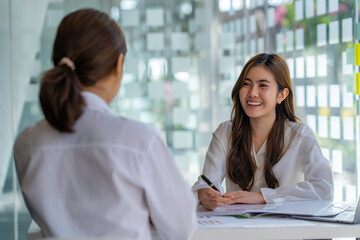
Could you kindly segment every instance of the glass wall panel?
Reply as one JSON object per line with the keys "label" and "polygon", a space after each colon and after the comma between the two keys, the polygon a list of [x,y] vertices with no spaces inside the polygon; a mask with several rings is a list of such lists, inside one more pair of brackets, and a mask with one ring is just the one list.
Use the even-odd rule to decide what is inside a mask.
{"label": "glass wall panel", "polygon": [[163,0],[0,0],[0,110],[1,114],[0,127],[0,239],[25,239],[27,229],[31,221],[19,191],[11,155],[13,140],[22,130],[42,118],[37,96],[41,74],[52,66],[50,59],[53,42],[57,27],[62,17],[72,11],[85,7],[95,8],[107,12],[123,28],[128,44],[128,53],[125,60],[125,72],[119,93],[110,106],[115,114],[156,126],[171,151],[177,164],[189,186],[196,180],[202,170],[206,151],[214,131],[220,122],[229,120],[232,103],[230,97],[231,90],[246,61],[254,55],[261,52],[278,53],[286,59],[289,67],[295,94],[296,114],[315,132],[324,155],[329,159],[335,178],[335,201],[353,201],[358,197],[359,116],[357,111],[359,107],[355,81],[354,46],[359,37],[355,9],[357,0],[334,1],[330,0],[253,0],[185,0],[179,1]]}

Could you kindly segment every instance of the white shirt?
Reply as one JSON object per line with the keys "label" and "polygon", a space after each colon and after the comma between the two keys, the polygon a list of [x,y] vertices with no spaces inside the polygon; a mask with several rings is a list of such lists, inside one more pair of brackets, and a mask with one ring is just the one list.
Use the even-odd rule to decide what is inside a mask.
{"label": "white shirt", "polygon": [[83,113],[74,126],[75,133],[61,133],[50,126],[44,119],[32,127],[27,128],[17,139],[14,148],[14,155],[16,167],[22,191],[28,208],[32,216],[47,237],[84,237],[88,236],[121,237],[128,239],[151,239],[150,218],[155,227],[158,239],[189,239],[196,228],[196,200],[178,170],[167,147],[154,128],[147,125],[112,115],[106,102],[98,96],[89,92],[82,92],[87,104]]}
{"label": "white shirt", "polygon": [[[257,168],[255,172],[254,183],[251,192],[262,192],[264,198],[267,203],[288,201],[305,200],[324,200],[331,201],[333,198],[333,176],[329,165],[329,161],[323,156],[315,136],[309,127],[301,123],[285,121],[284,146],[288,146],[287,150],[277,164],[273,165],[273,172],[279,182],[279,187],[275,189],[268,188],[264,176],[264,167],[266,148],[266,141],[256,154],[253,146],[251,151],[256,163]],[[228,192],[242,189],[227,177],[226,166],[226,158],[228,153],[229,141],[231,134],[231,121],[221,123],[217,130],[213,133],[213,137],[207,152],[203,172],[223,193],[224,191],[220,185],[226,176],[226,189]],[[203,188],[210,188],[200,177],[192,188],[194,192]]]}

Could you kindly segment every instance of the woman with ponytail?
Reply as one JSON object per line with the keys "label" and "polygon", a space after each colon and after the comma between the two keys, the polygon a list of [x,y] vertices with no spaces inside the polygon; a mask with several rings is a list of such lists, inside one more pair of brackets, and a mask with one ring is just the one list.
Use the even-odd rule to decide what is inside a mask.
{"label": "woman with ponytail", "polygon": [[[119,89],[122,76],[124,59],[127,51],[125,38],[119,26],[105,13],[92,9],[82,9],[65,16],[58,29],[54,44],[52,58],[55,67],[45,73],[41,82],[39,97],[41,106],[45,119],[26,129],[17,139],[14,146],[14,159],[22,192],[27,206],[32,217],[40,227],[45,237],[111,237],[131,239],[151,239],[150,220],[154,226],[159,239],[189,239],[196,226],[195,210],[196,202],[176,166],[167,147],[156,130],[152,127],[111,114],[108,104],[114,99]],[[169,221],[169,216],[177,216]]]}
{"label": "woman with ponytail", "polygon": [[[259,54],[248,61],[244,67],[233,89],[232,94],[233,107],[231,120],[220,124],[214,134],[207,153],[203,170],[203,174],[213,182],[221,192],[216,191],[211,188],[200,177],[191,190],[197,193],[200,201],[205,208],[213,210],[217,207],[237,203],[253,204],[303,200],[321,200],[328,201],[333,199],[333,177],[328,161],[322,154],[315,136],[309,127],[299,122],[294,109],[294,99],[289,71],[285,61],[280,56],[273,54]],[[222,190],[221,183],[226,177],[226,193]]]}

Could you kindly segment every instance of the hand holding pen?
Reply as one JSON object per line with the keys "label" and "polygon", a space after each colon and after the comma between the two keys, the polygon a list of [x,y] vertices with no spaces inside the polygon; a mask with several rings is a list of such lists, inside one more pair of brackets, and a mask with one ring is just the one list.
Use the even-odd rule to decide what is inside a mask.
{"label": "hand holding pen", "polygon": [[210,210],[213,210],[218,207],[228,205],[231,203],[231,197],[224,197],[223,195],[216,187],[205,175],[201,174],[200,177],[212,188],[206,188],[198,190],[198,196],[199,200],[204,207]]}

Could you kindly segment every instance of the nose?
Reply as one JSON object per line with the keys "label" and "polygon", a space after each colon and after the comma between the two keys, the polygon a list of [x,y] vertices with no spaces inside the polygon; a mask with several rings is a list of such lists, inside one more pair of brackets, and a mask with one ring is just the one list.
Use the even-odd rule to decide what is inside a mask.
{"label": "nose", "polygon": [[258,97],[258,90],[257,86],[252,86],[250,89],[249,96],[252,97]]}

